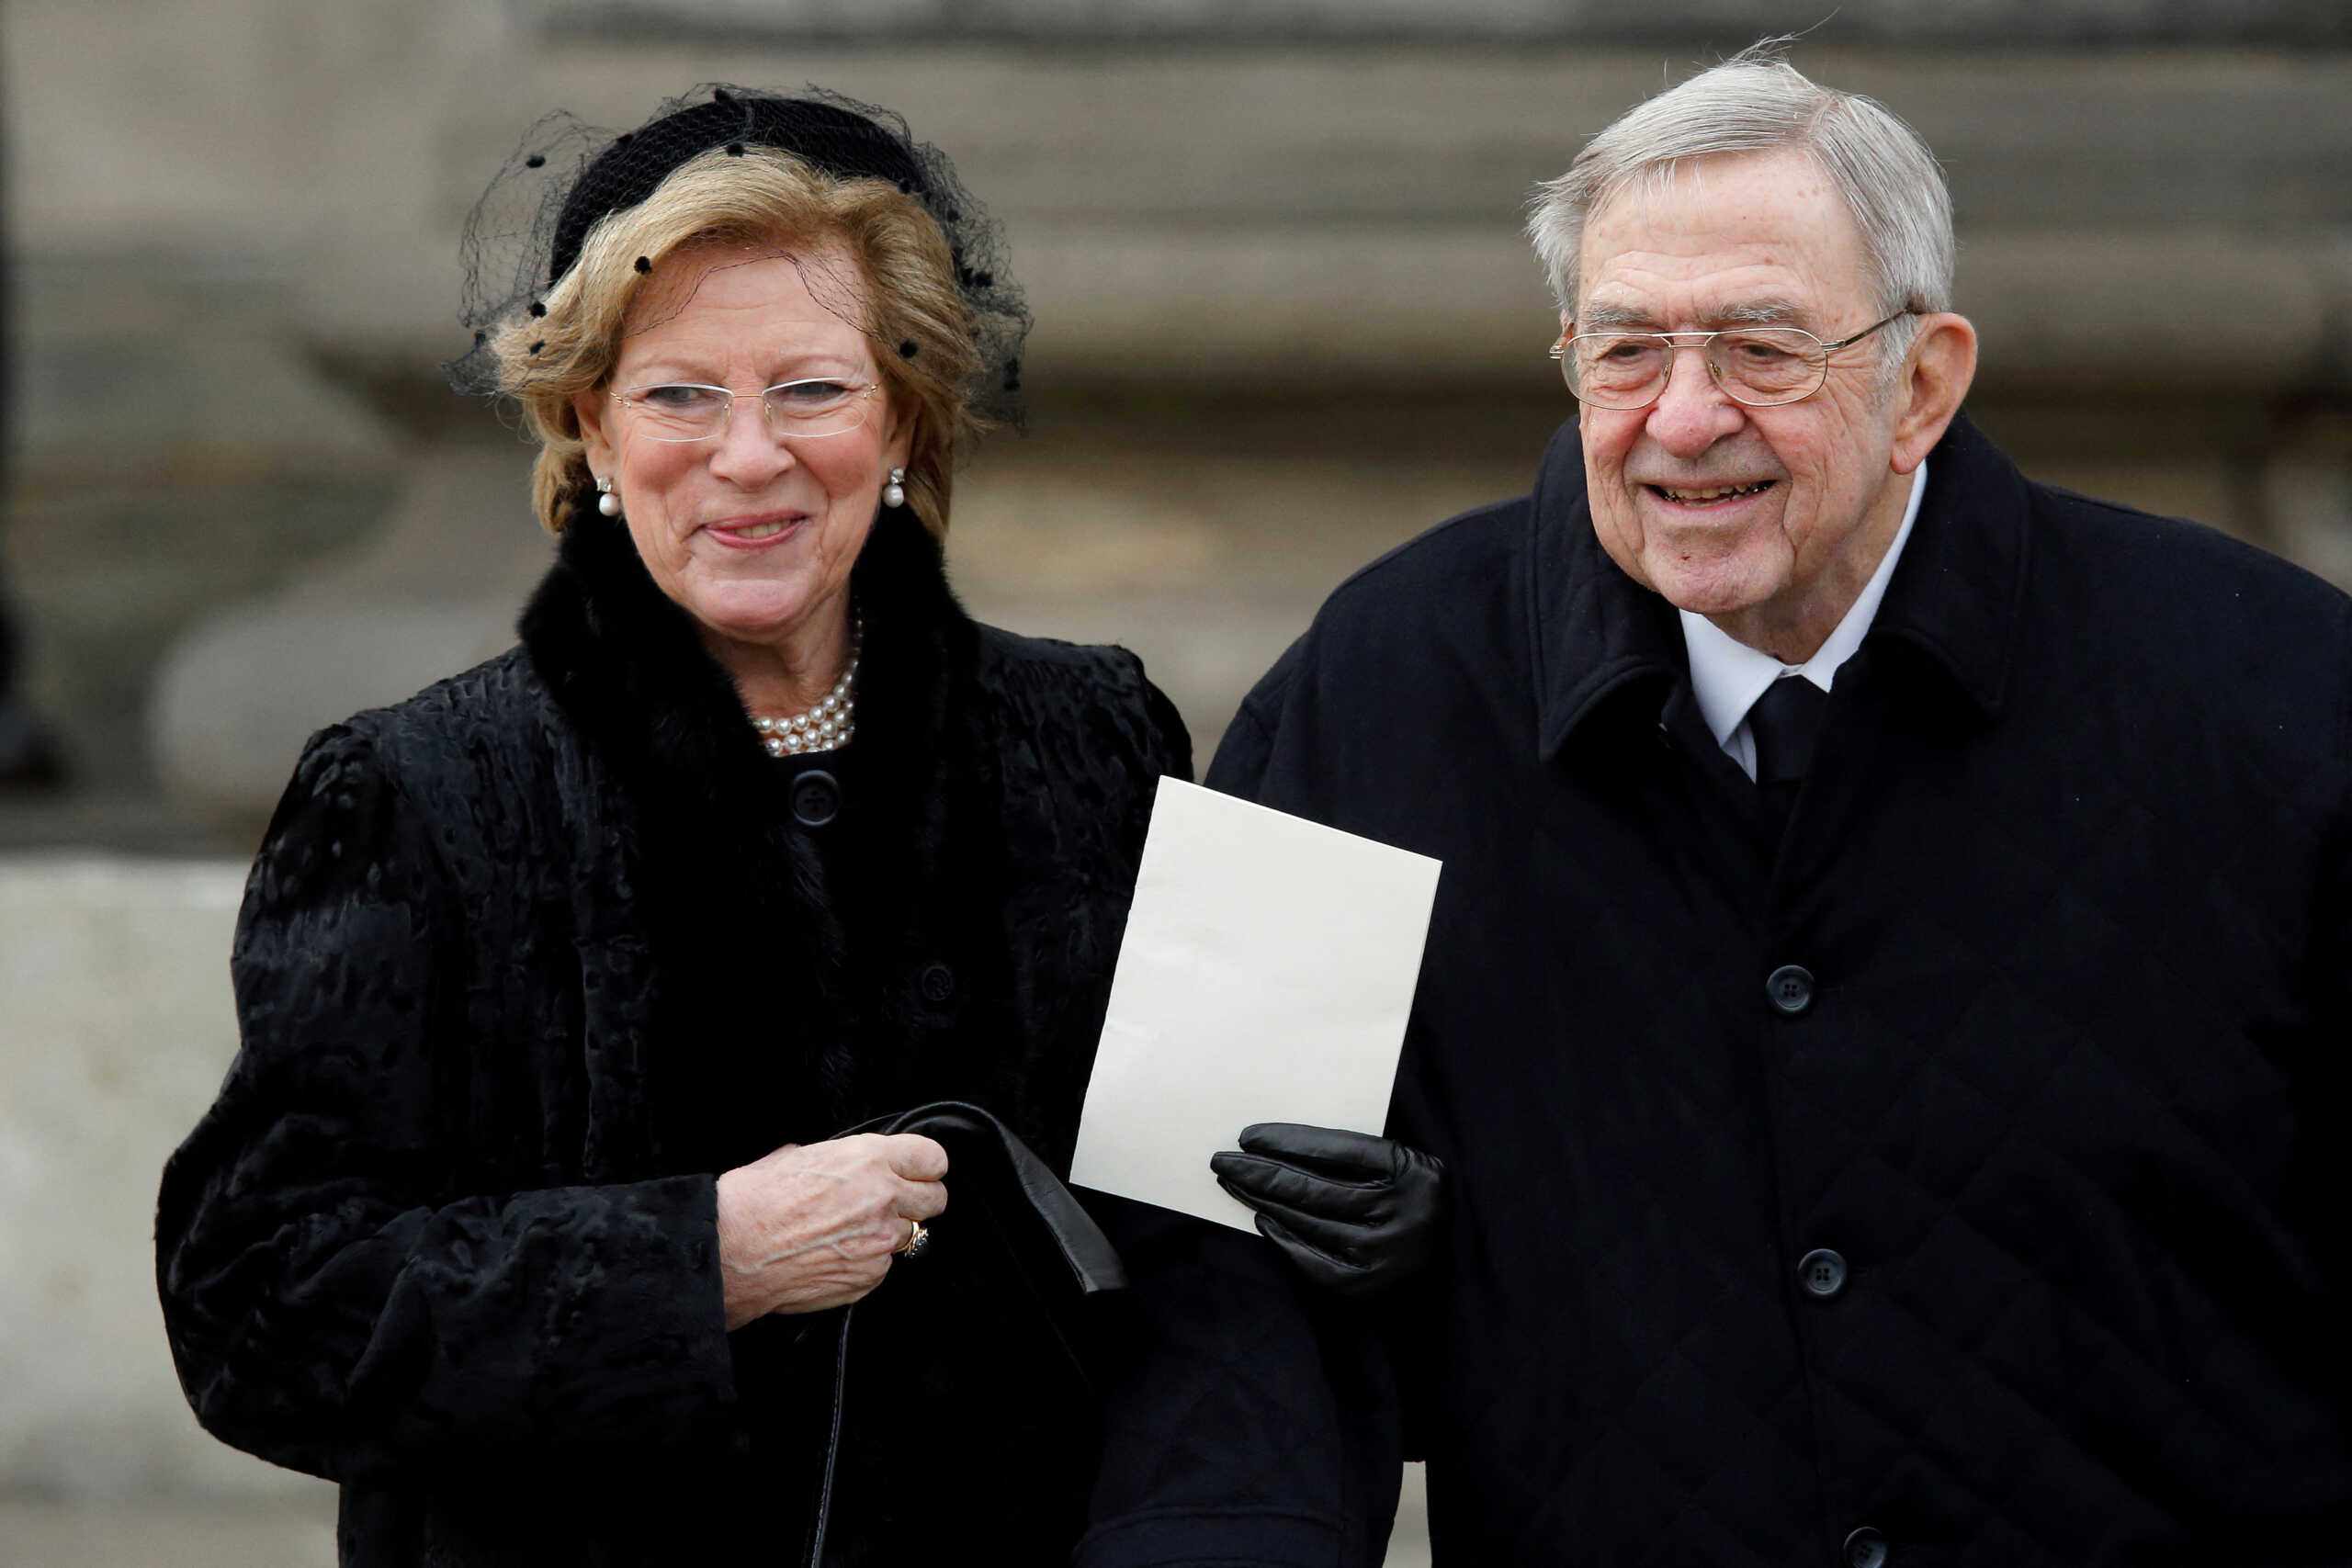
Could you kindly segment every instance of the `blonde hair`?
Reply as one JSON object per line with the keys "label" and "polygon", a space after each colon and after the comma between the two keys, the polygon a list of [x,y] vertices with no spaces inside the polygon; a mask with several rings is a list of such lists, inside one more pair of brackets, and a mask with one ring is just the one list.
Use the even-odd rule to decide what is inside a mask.
{"label": "blonde hair", "polygon": [[883,179],[836,179],[790,152],[753,145],[703,152],[673,170],[642,203],[606,214],[588,231],[575,263],[530,309],[501,323],[490,339],[501,391],[517,400],[540,446],[533,474],[534,512],[549,533],[562,533],[592,483],[574,398],[604,389],[614,368],[630,308],[651,271],[674,252],[708,242],[763,243],[807,249],[837,239],[858,266],[865,295],[843,313],[873,341],[883,389],[912,432],[905,484],[907,503],[934,537],[944,538],[948,525],[955,457],[960,444],[982,429],[967,390],[980,358],[971,312],[958,290],[947,241],[916,197]]}

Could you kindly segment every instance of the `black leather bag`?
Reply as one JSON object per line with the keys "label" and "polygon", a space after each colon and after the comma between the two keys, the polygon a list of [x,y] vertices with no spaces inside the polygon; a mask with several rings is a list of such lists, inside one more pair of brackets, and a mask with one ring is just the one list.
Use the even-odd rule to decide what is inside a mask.
{"label": "black leather bag", "polygon": [[[1093,1382],[1093,1359],[1088,1350],[1088,1303],[1125,1288],[1125,1273],[1114,1248],[1060,1179],[1024,1143],[989,1111],[961,1101],[937,1101],[869,1121],[839,1135],[918,1134],[939,1141],[949,1152],[951,1207],[933,1226],[943,1234],[951,1225],[955,1246],[979,1244],[994,1248],[1008,1266],[1000,1272],[1026,1288],[1039,1321],[1047,1325],[1076,1377]],[[821,1568],[841,1443],[850,1345],[857,1310],[854,1304],[842,1311],[838,1325],[830,1428],[809,1538],[808,1568]],[[923,1267],[921,1254],[894,1262],[893,1270]]]}
{"label": "black leather bag", "polygon": [[1015,1258],[1037,1275],[1040,1287],[1057,1293],[1072,1289],[1081,1297],[1125,1288],[1125,1274],[1114,1248],[1063,1183],[1025,1144],[989,1111],[967,1102],[942,1100],[877,1118],[842,1134],[914,1134],[932,1137],[948,1149],[958,1216],[977,1209],[988,1222],[1001,1227]]}

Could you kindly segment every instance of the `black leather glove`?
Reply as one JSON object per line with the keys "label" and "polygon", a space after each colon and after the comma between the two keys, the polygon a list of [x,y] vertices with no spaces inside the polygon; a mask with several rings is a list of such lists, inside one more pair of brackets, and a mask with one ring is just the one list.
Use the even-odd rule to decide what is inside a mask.
{"label": "black leather glove", "polygon": [[1239,1152],[1217,1152],[1210,1161],[1222,1189],[1258,1212],[1257,1226],[1314,1282],[1352,1300],[1377,1295],[1422,1268],[1437,1253],[1445,1209],[1441,1161],[1384,1137],[1294,1123],[1258,1123],[1242,1130]]}

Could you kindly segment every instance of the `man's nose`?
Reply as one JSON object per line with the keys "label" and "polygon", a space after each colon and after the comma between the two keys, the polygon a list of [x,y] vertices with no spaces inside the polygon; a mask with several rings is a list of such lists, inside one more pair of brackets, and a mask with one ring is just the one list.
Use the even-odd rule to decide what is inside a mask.
{"label": "man's nose", "polygon": [[1682,345],[1672,353],[1667,384],[1651,408],[1645,425],[1647,434],[1677,457],[1698,457],[1717,441],[1736,432],[1746,419],[1744,407],[1725,394],[1711,374],[1702,348]]}
{"label": "man's nose", "polygon": [[793,466],[796,460],[789,445],[776,438],[768,426],[763,398],[741,397],[737,399],[722,430],[715,439],[710,462],[715,476],[746,487],[761,485]]}

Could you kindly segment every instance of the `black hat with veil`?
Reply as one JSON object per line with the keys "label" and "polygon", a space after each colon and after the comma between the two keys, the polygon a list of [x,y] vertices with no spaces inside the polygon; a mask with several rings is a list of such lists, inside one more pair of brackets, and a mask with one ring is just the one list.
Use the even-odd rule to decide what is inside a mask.
{"label": "black hat with veil", "polygon": [[900,116],[813,85],[790,96],[710,83],[666,102],[633,131],[612,132],[558,111],[533,125],[469,217],[462,247],[466,281],[461,320],[473,333],[473,346],[446,367],[458,390],[493,396],[503,389],[492,340],[499,325],[537,310],[539,299],[575,264],[587,233],[601,218],[644,202],[669,174],[707,151],[758,146],[787,152],[835,178],[887,181],[919,202],[944,236],[959,291],[971,315],[978,367],[967,389],[974,413],[991,423],[1021,423],[1020,356],[1031,319],[1021,292],[1010,276],[1001,230],[963,186],[945,154],[912,138]]}

